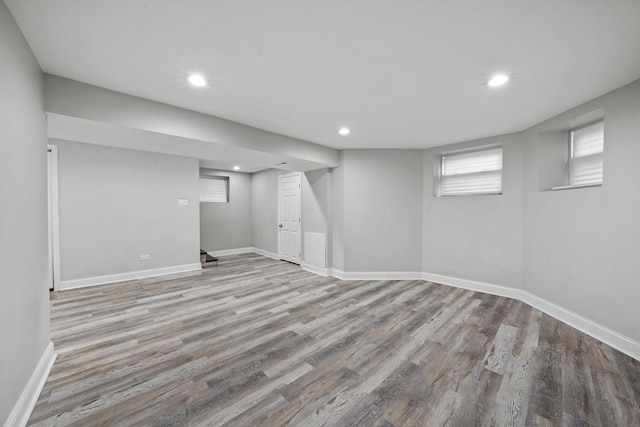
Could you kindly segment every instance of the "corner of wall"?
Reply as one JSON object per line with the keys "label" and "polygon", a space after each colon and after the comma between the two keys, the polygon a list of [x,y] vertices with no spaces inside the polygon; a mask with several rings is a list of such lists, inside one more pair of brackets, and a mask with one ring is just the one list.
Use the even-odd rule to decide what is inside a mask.
{"label": "corner of wall", "polygon": [[55,361],[57,355],[54,351],[53,343],[49,342],[30,378],[23,390],[18,400],[14,406],[5,423],[5,427],[9,427],[26,426],[30,416],[35,406]]}

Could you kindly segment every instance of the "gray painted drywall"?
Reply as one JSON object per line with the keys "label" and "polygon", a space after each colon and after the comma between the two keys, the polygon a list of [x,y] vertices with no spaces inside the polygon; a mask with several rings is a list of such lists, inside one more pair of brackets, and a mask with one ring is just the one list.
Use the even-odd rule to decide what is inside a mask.
{"label": "gray painted drywall", "polygon": [[143,130],[195,140],[281,155],[283,161],[290,158],[303,160],[305,165],[315,165],[316,168],[337,165],[338,151],[334,149],[309,142],[262,130],[223,119],[117,92],[52,75],[45,75],[45,111],[59,115]]}
{"label": "gray painted drywall", "polygon": [[[273,169],[252,174],[251,185],[251,207],[252,241],[253,247],[277,254],[277,222],[278,218],[277,214],[278,202],[277,198],[278,176],[291,172],[281,170]],[[328,233],[330,221],[330,194],[331,178],[329,170],[324,169],[302,173],[301,180],[302,230],[303,236],[301,245],[304,249],[304,232],[311,232],[327,234],[327,245],[330,244]],[[329,260],[330,250],[327,250],[327,260]],[[304,252],[301,257],[304,261]]]}
{"label": "gray painted drywall", "polygon": [[303,261],[307,261],[307,254],[305,254],[305,233],[309,232],[325,234],[325,266],[328,266],[331,258],[331,234],[329,231],[331,228],[331,174],[327,168],[303,173],[301,178],[302,184],[302,257]]}
{"label": "gray painted drywall", "polygon": [[329,218],[330,175],[327,169],[321,169],[319,170],[302,173],[302,205],[303,231],[327,234]]}
{"label": "gray painted drywall", "polygon": [[52,282],[48,257],[46,123],[43,107],[42,73],[27,43],[4,3],[0,2],[0,119],[0,139],[3,151],[0,157],[0,198],[2,205],[0,213],[0,287],[2,294],[0,301],[0,340],[2,347],[0,354],[0,425],[4,425],[36,367],[49,341],[49,324],[48,285]]}
{"label": "gray painted drywall", "polygon": [[[640,169],[637,161],[640,157],[640,80],[564,113],[525,131],[524,208],[524,288],[530,292],[634,339],[640,341],[640,311],[638,307],[640,295],[638,258],[640,254]],[[532,162],[533,158],[548,158],[550,154],[545,135],[570,128],[603,115],[605,129],[603,186],[597,187],[557,191],[538,191],[545,188],[539,184],[549,172],[549,166],[544,162]]]}
{"label": "gray painted drywall", "polygon": [[[505,195],[493,198],[446,201],[433,198],[433,150],[425,150],[420,172],[411,161],[407,171],[388,159],[404,158],[403,153],[348,152],[329,178],[330,197],[327,229],[332,230],[333,268],[350,271],[416,270],[415,261],[399,265],[406,251],[420,255],[423,271],[519,287],[640,341],[637,302],[639,298],[637,255],[640,251],[640,228],[638,224],[640,171],[635,160],[640,156],[640,82],[636,82],[547,121],[523,133],[501,137],[509,149],[505,156]],[[38,65],[4,4],[0,1],[0,89],[0,132],[5,155],[0,157],[0,197],[7,202],[0,211],[0,271],[3,297],[0,301],[0,338],[4,344],[0,359],[0,422],[6,419],[49,341],[48,300],[45,285],[51,281],[47,263],[33,263],[33,259],[47,259],[45,122],[42,110],[41,74]],[[601,109],[605,119],[605,178],[603,187],[564,191],[545,191],[560,181],[557,155],[550,152],[560,147],[542,134],[552,134]],[[277,170],[252,175],[252,246],[276,252],[277,197]],[[102,205],[107,212],[98,212],[91,204],[76,200],[76,214],[94,242],[103,242],[86,223],[112,225],[108,214],[125,215],[140,221],[131,234],[139,238],[152,240],[172,227],[151,216],[143,203],[141,216],[135,209],[121,209],[139,204],[138,195],[127,192],[126,200],[116,200],[113,206]],[[374,171],[388,168],[411,185],[395,198],[401,210],[411,212],[407,221],[383,210],[357,193],[360,188],[368,195],[381,179]],[[183,159],[160,155],[158,164],[185,172],[185,177],[169,176],[170,180],[189,181],[187,194],[162,179],[145,152],[142,162],[155,171],[152,175],[167,187],[176,189],[168,196],[175,207],[177,197],[189,197],[192,209],[197,199],[197,166]],[[111,271],[71,271],[69,278],[128,271],[133,253],[133,270],[140,269],[139,250],[130,250],[135,245],[117,236],[116,240],[128,254]],[[107,163],[141,178],[140,164],[132,165],[128,156],[141,156],[137,151],[124,156],[109,154],[106,162],[96,161],[96,154],[77,156],[83,163],[90,157],[100,172]],[[188,235],[180,252],[198,251],[197,210],[191,210],[185,228],[179,226],[174,239]],[[378,244],[370,249],[387,255],[392,253],[391,262],[367,257],[369,243]],[[155,268],[157,250],[167,243],[154,241],[151,261],[143,268]],[[420,248],[410,252],[416,238],[398,237],[410,230],[420,237]],[[498,244],[490,241],[486,230],[479,230],[477,223],[499,233]],[[454,241],[443,232],[463,223],[462,232],[456,232]],[[122,185],[100,184],[103,190],[123,189]],[[311,221],[310,227],[322,227],[321,214]],[[185,263],[169,255],[168,266]],[[415,199],[420,206],[420,219],[415,221]],[[477,247],[477,260],[471,259],[471,249]],[[357,224],[373,208],[374,215]],[[395,224],[400,224],[400,233],[393,235]],[[155,232],[139,233],[149,225]],[[198,262],[194,253],[186,262]],[[87,171],[74,173],[91,178]],[[67,231],[61,223],[61,239]],[[483,240],[488,246],[473,246]],[[419,182],[420,190],[416,195],[415,182]],[[384,238],[392,237],[389,247]],[[487,261],[495,271],[482,264]]]}
{"label": "gray painted drywall", "polygon": [[[424,203],[423,228],[422,272],[443,275],[517,288],[521,287],[522,258],[522,135],[518,133],[424,150]],[[438,197],[434,195],[435,178],[438,173],[438,160],[443,152],[496,143],[503,145],[503,195],[485,195]]]}
{"label": "gray painted drywall", "polygon": [[345,271],[344,252],[344,208],[345,204],[344,197],[344,152],[340,151],[339,166],[330,172],[331,211],[330,216],[331,220],[330,237],[330,257],[327,258],[330,262],[329,266],[339,271]]}
{"label": "gray painted drywall", "polygon": [[273,169],[251,174],[251,220],[252,246],[261,250],[277,254],[277,176],[285,172]]}
{"label": "gray painted drywall", "polygon": [[344,150],[344,271],[355,272],[366,272],[379,271],[417,272],[421,271],[423,176],[422,150]]}
{"label": "gray painted drywall", "polygon": [[[424,175],[423,258],[422,271],[522,289],[640,342],[640,319],[637,303],[640,299],[640,287],[636,285],[638,274],[637,259],[640,252],[640,171],[636,161],[640,154],[640,80],[561,114],[524,132],[431,149],[424,150]],[[501,196],[474,196],[439,198],[433,196],[434,175],[437,171],[435,159],[443,151],[501,141],[505,149],[503,182],[504,192]],[[605,125],[604,183],[599,187],[552,191],[551,187],[566,184],[568,130],[603,117]]]}
{"label": "gray painted drywall", "polygon": [[[51,139],[52,144],[58,145],[61,279],[68,280],[190,264],[199,262],[199,206],[198,187],[199,165],[196,159]],[[178,198],[188,199],[188,206],[178,206]],[[149,261],[140,261],[140,255],[150,255]]]}
{"label": "gray painted drywall", "polygon": [[209,252],[214,251],[252,247],[251,218],[251,174],[201,169],[200,175],[224,176],[229,177],[229,203],[200,203],[200,248]]}

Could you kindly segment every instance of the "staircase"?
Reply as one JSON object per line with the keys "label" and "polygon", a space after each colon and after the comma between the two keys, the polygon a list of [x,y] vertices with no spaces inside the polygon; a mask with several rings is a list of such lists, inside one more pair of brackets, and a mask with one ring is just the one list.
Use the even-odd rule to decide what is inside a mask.
{"label": "staircase", "polygon": [[201,249],[200,252],[200,257],[202,268],[216,266],[218,265],[218,260],[217,258],[210,255],[205,251]]}

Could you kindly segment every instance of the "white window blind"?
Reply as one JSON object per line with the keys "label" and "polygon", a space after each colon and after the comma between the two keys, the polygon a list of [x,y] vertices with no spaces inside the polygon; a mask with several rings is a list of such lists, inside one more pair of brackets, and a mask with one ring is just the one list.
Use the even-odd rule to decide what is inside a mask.
{"label": "white window blind", "polygon": [[216,202],[227,203],[229,199],[228,196],[228,187],[229,177],[201,176],[199,181],[200,195],[200,202]]}
{"label": "white window blind", "polygon": [[452,195],[481,194],[500,194],[502,190],[502,177],[503,151],[502,147],[492,147],[490,148],[466,152],[451,153],[442,155],[441,160],[440,189],[439,195],[443,196]]}
{"label": "white window blind", "polygon": [[604,123],[601,121],[596,123],[572,130],[570,133],[570,169],[569,173],[570,177],[569,181],[570,185],[580,185],[597,184],[602,183],[603,177],[603,160],[604,138]]}

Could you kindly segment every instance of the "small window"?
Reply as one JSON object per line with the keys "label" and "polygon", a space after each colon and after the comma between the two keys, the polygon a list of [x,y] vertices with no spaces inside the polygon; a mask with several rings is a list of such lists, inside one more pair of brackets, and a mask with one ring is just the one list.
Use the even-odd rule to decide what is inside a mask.
{"label": "small window", "polygon": [[439,196],[485,194],[502,194],[502,188],[503,148],[494,146],[470,151],[446,153],[441,156],[440,171]]}
{"label": "small window", "polygon": [[569,185],[573,186],[594,185],[601,184],[603,180],[603,159],[604,137],[604,121],[599,121],[571,130],[570,135]]}
{"label": "small window", "polygon": [[200,202],[210,202],[229,203],[229,177],[217,176],[200,176],[199,184],[200,192]]}

